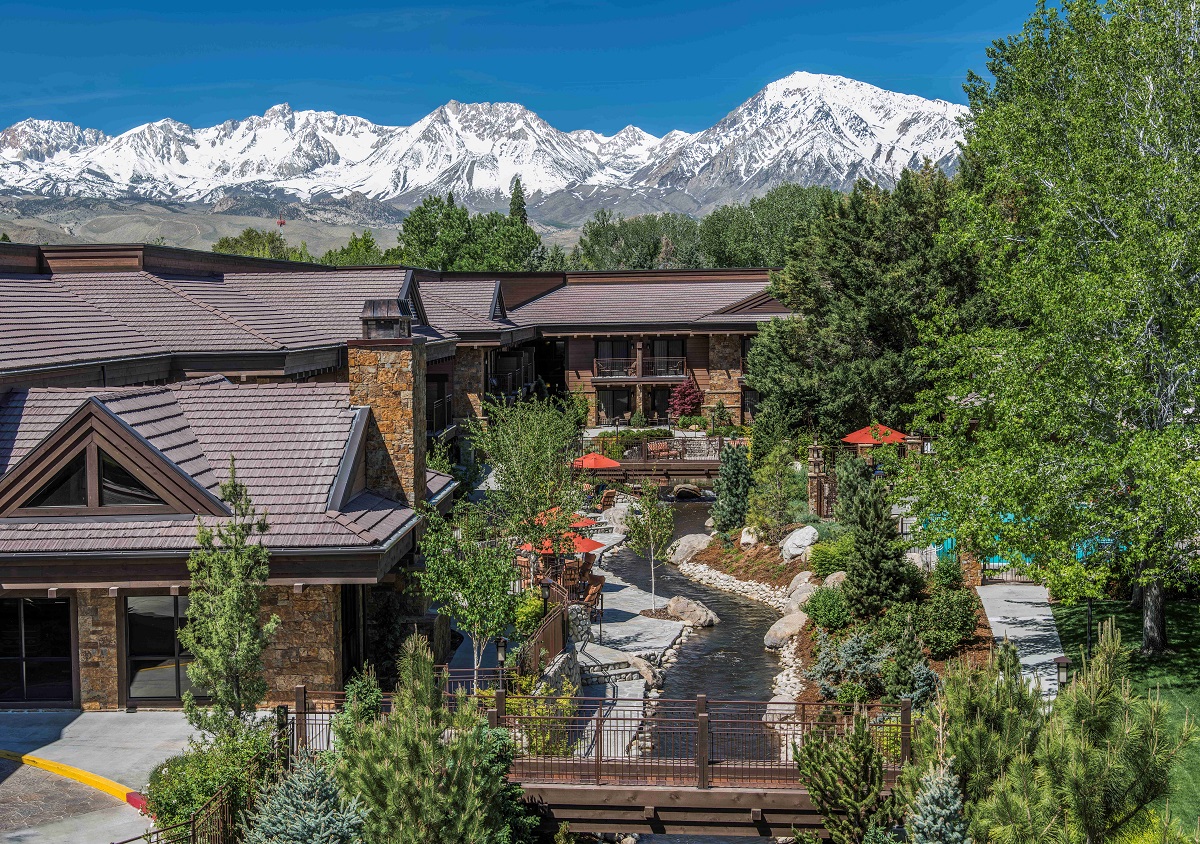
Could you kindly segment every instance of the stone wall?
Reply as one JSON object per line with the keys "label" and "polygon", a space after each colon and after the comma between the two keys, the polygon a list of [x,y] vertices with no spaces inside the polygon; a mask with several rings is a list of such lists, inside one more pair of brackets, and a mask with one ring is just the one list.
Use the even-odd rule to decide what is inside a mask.
{"label": "stone wall", "polygon": [[280,618],[280,623],[264,654],[264,665],[268,688],[268,704],[287,703],[294,700],[294,686],[303,684],[310,690],[333,691],[342,689],[341,664],[341,587],[337,585],[308,585],[297,595],[290,586],[269,586],[264,597],[261,615],[265,622],[273,613]]}
{"label": "stone wall", "polygon": [[83,710],[116,710],[120,704],[119,673],[119,653],[117,635],[117,609],[120,598],[110,597],[106,589],[81,589],[76,592],[75,600],[77,624],[79,668],[80,704]]}
{"label": "stone wall", "polygon": [[466,347],[459,345],[455,352],[452,392],[452,411],[456,420],[482,416],[483,402],[486,390],[485,377],[485,352],[482,348]]}
{"label": "stone wall", "polygon": [[733,422],[740,423],[742,419],[741,385],[738,380],[742,374],[741,369],[741,335],[730,335],[714,334],[709,336],[709,380],[704,396],[704,405],[706,410],[711,411],[718,401],[723,402]]}
{"label": "stone wall", "polygon": [[426,353],[423,337],[400,340],[349,341],[348,351],[351,404],[358,406],[369,406],[372,412],[366,435],[366,471],[368,488],[381,495],[415,506],[424,500],[426,488]]}

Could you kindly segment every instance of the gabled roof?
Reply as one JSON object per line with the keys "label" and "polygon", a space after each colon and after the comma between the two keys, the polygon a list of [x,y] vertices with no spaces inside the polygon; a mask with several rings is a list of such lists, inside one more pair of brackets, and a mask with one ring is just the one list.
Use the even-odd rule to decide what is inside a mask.
{"label": "gabled roof", "polygon": [[[256,507],[267,514],[271,528],[262,541],[271,549],[378,549],[416,525],[415,510],[370,492],[358,493],[337,509],[330,509],[330,493],[340,471],[354,456],[347,453],[359,409],[350,406],[348,385],[339,383],[233,384],[218,376],[159,387],[111,389],[37,389],[12,391],[0,399],[0,488],[20,471],[23,459],[40,451],[80,414],[102,415],[125,427],[150,448],[155,458],[214,500],[234,458],[239,481],[245,484]],[[199,517],[190,513],[183,517],[0,518],[0,556],[52,552],[186,552],[194,546]],[[442,474],[427,473],[431,496],[447,492],[453,482]]]}

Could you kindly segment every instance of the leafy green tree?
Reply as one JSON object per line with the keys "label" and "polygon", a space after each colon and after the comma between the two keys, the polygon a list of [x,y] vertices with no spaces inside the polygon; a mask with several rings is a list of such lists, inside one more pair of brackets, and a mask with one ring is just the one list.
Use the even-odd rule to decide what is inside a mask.
{"label": "leafy green tree", "polygon": [[733,531],[745,524],[749,494],[752,483],[752,477],[747,457],[747,448],[743,445],[724,445],[720,455],[720,469],[718,477],[714,485],[717,498],[712,510],[715,529],[722,532]]}
{"label": "leafy green tree", "polygon": [[467,422],[468,437],[473,449],[483,454],[491,468],[493,488],[489,491],[486,502],[490,521],[503,536],[517,538],[519,544],[541,545],[548,540],[554,550],[569,550],[569,545],[563,539],[583,502],[582,479],[572,470],[571,461],[575,453],[578,431],[574,411],[553,400],[530,400],[507,405],[488,403],[485,407],[486,422],[473,418]]}
{"label": "leafy green tree", "polygon": [[443,271],[451,270],[469,238],[470,213],[466,208],[455,204],[453,194],[444,197],[431,195],[427,197],[405,217],[398,235],[398,245],[387,253],[386,260],[407,266]]}
{"label": "leafy green tree", "polygon": [[282,260],[313,262],[313,258],[309,253],[305,242],[298,247],[290,246],[279,230],[261,230],[248,227],[238,235],[221,237],[212,247],[212,252]]}
{"label": "leafy green tree", "polygon": [[[1168,646],[1164,606],[1169,590],[1195,577],[1200,529],[1200,419],[1194,411],[1200,394],[1194,280],[1200,261],[1200,164],[1193,152],[1200,105],[1193,94],[1200,82],[1200,10],[1179,0],[1073,0],[1055,8],[1040,3],[1020,34],[995,43],[988,52],[991,83],[973,74],[967,86],[971,111],[964,154],[963,189],[954,199],[952,239],[981,258],[985,286],[1000,314],[996,326],[962,333],[930,325],[930,343],[940,376],[923,397],[920,422],[939,437],[938,452],[909,487],[923,516],[941,514],[939,533],[956,534],[960,542],[1032,569],[1065,602],[1096,595],[1117,574],[1144,586],[1142,650],[1156,656]],[[1117,538],[1117,553],[1089,553],[1098,537]]]}
{"label": "leafy green tree", "polygon": [[384,262],[444,271],[519,271],[536,269],[543,259],[544,251],[538,233],[529,226],[524,207],[523,190],[518,179],[513,188],[522,190],[521,196],[513,196],[508,215],[498,212],[472,215],[465,207],[455,203],[453,196],[428,196],[404,219],[398,237],[398,246],[383,254]]}
{"label": "leafy green tree", "polygon": [[701,266],[698,223],[692,218],[678,213],[649,214],[626,218],[607,209],[602,209],[583,225],[575,256],[583,270],[659,269]]}
{"label": "leafy green tree", "polygon": [[903,813],[895,794],[884,795],[885,784],[881,755],[864,717],[857,716],[852,731],[843,736],[824,735],[819,731],[811,732],[802,746],[793,746],[800,779],[824,819],[825,827],[833,844],[864,844],[867,835],[874,828],[887,829],[897,824]]}
{"label": "leafy green tree", "polygon": [[637,509],[626,518],[627,536],[627,543],[631,549],[650,562],[652,610],[657,610],[655,570],[660,558],[671,543],[674,533],[674,509],[660,498],[657,488],[650,488],[639,498]]}
{"label": "leafy green tree", "polygon": [[744,204],[731,204],[716,208],[700,221],[700,249],[702,256],[702,267],[780,267],[784,265],[788,248],[794,239],[798,228],[824,214],[836,201],[838,194],[829,188],[784,184]]}
{"label": "leafy green tree", "polygon": [[269,789],[260,799],[249,822],[244,824],[242,831],[244,844],[359,844],[365,818],[357,800],[346,801],[325,761],[309,756],[302,756],[283,780]]}
{"label": "leafy green tree", "polygon": [[782,536],[785,526],[792,524],[803,511],[807,488],[805,477],[793,467],[796,459],[794,444],[789,441],[785,441],[773,449],[753,472],[753,484],[748,501],[748,522],[756,531],[759,536],[767,541],[778,541]]}
{"label": "leafy green tree", "polygon": [[1129,652],[1122,647],[1119,633],[1111,621],[1103,624],[1094,659],[1084,658],[1082,670],[1068,687],[1060,690],[1050,718],[1032,751],[1017,753],[979,811],[980,827],[986,830],[988,839],[999,844],[1033,844],[1045,841],[1083,841],[1092,844],[1115,841],[1144,818],[1148,806],[1170,794],[1170,775],[1182,751],[1196,740],[1196,724],[1189,716],[1178,731],[1169,725],[1162,700],[1154,693],[1145,698],[1134,697],[1128,678]]}
{"label": "leafy green tree", "polygon": [[511,589],[514,578],[514,551],[510,543],[492,540],[481,507],[464,500],[455,508],[453,522],[432,508],[426,508],[425,515],[426,530],[419,543],[426,565],[415,573],[421,590],[455,621],[461,631],[472,640],[473,666],[476,676],[488,641],[502,634],[514,620],[516,599]]}
{"label": "leafy green tree", "polygon": [[911,808],[907,825],[910,840],[915,844],[971,844],[967,822],[963,814],[963,801],[958,782],[952,771],[952,759],[931,768],[922,778],[919,791]]}
{"label": "leafy green tree", "polygon": [[918,570],[905,558],[883,482],[871,479],[864,461],[858,458],[840,460],[837,468],[838,486],[838,521],[849,529],[853,538],[853,549],[847,560],[846,578],[843,589],[851,609],[861,618],[872,618],[892,603],[901,603],[915,599],[920,587]]}
{"label": "leafy green tree", "polygon": [[266,518],[254,509],[247,488],[237,480],[235,463],[231,457],[228,478],[220,487],[220,495],[233,514],[212,527],[202,524],[197,533],[197,547],[188,557],[190,584],[187,624],[179,630],[180,645],[194,655],[186,670],[193,686],[206,690],[210,705],[201,707],[190,690],[182,697],[188,721],[199,730],[216,734],[236,733],[253,722],[257,706],[266,698],[267,686],[263,671],[263,654],[280,621],[274,614],[265,623],[260,619],[269,570],[269,550],[255,539],[269,530]]}
{"label": "leafy green tree", "polygon": [[352,233],[349,241],[346,246],[336,249],[328,250],[320,259],[320,263],[335,266],[374,266],[386,263],[383,252],[379,246],[370,230],[365,230],[361,236]]}
{"label": "leafy green tree", "polygon": [[449,706],[437,682],[433,657],[425,640],[415,636],[406,640],[397,661],[400,675],[389,714],[360,724],[345,733],[343,746],[335,761],[335,774],[344,791],[359,800],[366,812],[363,840],[366,844],[424,844],[435,841],[468,844],[524,844],[531,841],[538,820],[520,805],[520,787],[507,781],[513,750],[507,731],[488,729],[475,702],[463,695]]}
{"label": "leafy green tree", "polygon": [[771,319],[761,325],[748,354],[746,384],[760,394],[760,402],[754,417],[752,458],[756,466],[783,441],[791,439],[799,441],[802,431],[811,437],[815,429],[813,385],[808,374],[809,356],[805,329],[800,318]]}

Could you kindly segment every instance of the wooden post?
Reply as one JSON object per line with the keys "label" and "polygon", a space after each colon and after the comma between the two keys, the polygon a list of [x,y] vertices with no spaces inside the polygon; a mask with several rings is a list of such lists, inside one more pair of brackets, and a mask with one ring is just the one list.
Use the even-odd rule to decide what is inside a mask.
{"label": "wooden post", "polygon": [[276,734],[275,734],[276,752],[278,756],[278,761],[283,771],[290,770],[290,762],[291,744],[287,737],[288,714],[288,707],[282,704],[275,707]]}
{"label": "wooden post", "polygon": [[911,727],[912,723],[911,716],[912,701],[910,697],[903,697],[901,700],[901,761],[906,764],[912,761],[911,732]]}
{"label": "wooden post", "polygon": [[600,785],[602,781],[603,739],[603,701],[600,701],[597,708],[595,730],[595,784]]}
{"label": "wooden post", "polygon": [[710,787],[710,761],[709,756],[710,730],[709,715],[706,711],[697,715],[697,737],[696,752],[697,774],[697,787],[704,789]]}
{"label": "wooden post", "polygon": [[506,714],[506,691],[502,686],[497,688],[495,696],[495,708],[498,718],[502,720]]}
{"label": "wooden post", "polygon": [[295,686],[295,741],[297,750],[307,748],[307,728],[306,719],[307,711],[306,688],[304,684]]}
{"label": "wooden post", "polygon": [[489,708],[487,711],[487,720],[489,728],[496,729],[499,724],[498,714],[496,708]]}

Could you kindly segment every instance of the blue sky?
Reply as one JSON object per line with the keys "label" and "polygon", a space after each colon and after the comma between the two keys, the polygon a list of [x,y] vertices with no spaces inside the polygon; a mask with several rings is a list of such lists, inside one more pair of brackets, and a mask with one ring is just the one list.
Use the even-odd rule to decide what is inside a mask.
{"label": "blue sky", "polygon": [[447,101],[520,101],[562,130],[589,128],[610,134],[631,122],[653,133],[707,128],[767,83],[797,70],[844,75],[894,90],[964,102],[961,86],[967,69],[982,70],[989,41],[1017,31],[1034,6],[1032,0],[990,0],[950,3],[787,0],[632,2],[625,0],[475,2],[464,4],[341,5],[293,0],[260,6],[216,0],[202,5],[164,0],[154,3],[0,3],[0,21],[11,37],[5,39],[0,107],[0,128],[28,116],[70,121],[114,133],[166,116],[199,126],[260,113],[275,103],[361,115],[380,124],[406,125]]}

